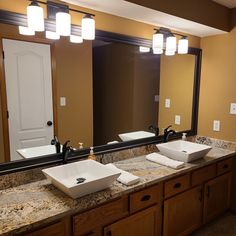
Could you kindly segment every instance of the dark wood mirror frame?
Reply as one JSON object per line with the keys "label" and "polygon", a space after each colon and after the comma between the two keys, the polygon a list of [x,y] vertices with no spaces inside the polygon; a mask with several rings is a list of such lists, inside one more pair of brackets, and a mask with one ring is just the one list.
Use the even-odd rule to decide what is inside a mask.
{"label": "dark wood mirror frame", "polygon": [[[191,129],[179,132],[174,136],[170,139],[176,139],[181,137],[183,132],[186,132],[188,136],[195,135],[197,134],[197,126],[198,114],[199,98],[200,82],[201,62],[201,58],[202,50],[197,48],[189,48],[188,54],[195,55],[195,61],[194,84],[193,92],[192,111],[192,116]],[[0,164],[0,175],[21,171],[33,168],[40,167],[52,164],[58,164],[62,163],[62,154],[56,154],[30,159],[11,162]],[[113,152],[145,145],[154,144],[162,142],[163,135],[155,137],[147,138],[131,141],[123,142],[115,144],[104,145],[95,147],[94,150],[97,155]],[[99,30],[96,30],[96,39],[100,40],[117,42],[129,44],[139,46],[144,46],[151,47],[152,43],[151,40],[135,37]],[[26,15],[2,10],[0,10],[0,23],[15,25],[21,25],[26,26],[27,22]],[[84,149],[72,153],[68,159],[68,161],[73,161],[86,158],[89,153],[89,149]],[[55,23],[50,20],[45,20],[46,29],[51,30],[55,29]],[[81,30],[80,26],[72,25],[72,34],[80,34]]]}

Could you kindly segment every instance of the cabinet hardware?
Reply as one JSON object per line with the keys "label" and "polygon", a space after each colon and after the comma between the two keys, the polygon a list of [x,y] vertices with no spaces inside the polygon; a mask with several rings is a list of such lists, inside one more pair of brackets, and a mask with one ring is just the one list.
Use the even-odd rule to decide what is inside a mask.
{"label": "cabinet hardware", "polygon": [[93,231],[89,231],[91,232],[81,235],[84,236],[90,236],[94,235],[94,232]]}
{"label": "cabinet hardware", "polygon": [[177,183],[172,187],[176,188],[180,188],[181,187],[181,183]]}
{"label": "cabinet hardware", "polygon": [[149,195],[144,195],[141,199],[141,201],[146,201],[150,200],[151,196]]}
{"label": "cabinet hardware", "polygon": [[226,169],[229,167],[228,164],[226,164],[221,168]]}
{"label": "cabinet hardware", "polygon": [[112,233],[110,229],[108,232],[107,230],[107,236],[112,236]]}

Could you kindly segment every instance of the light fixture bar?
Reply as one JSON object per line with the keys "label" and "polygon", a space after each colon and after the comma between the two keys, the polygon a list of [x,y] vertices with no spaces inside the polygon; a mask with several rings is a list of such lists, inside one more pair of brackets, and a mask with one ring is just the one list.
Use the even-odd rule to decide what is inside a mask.
{"label": "light fixture bar", "polygon": [[[69,11],[71,11],[87,15],[93,16],[94,18],[95,14],[94,14],[83,11],[71,8],[68,8]],[[50,2],[45,2],[38,0],[30,0],[28,1],[35,2],[46,5],[50,5]]]}

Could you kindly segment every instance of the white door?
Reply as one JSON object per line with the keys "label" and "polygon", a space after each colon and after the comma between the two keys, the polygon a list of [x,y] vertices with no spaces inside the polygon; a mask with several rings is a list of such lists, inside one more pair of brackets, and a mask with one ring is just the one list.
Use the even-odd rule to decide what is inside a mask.
{"label": "white door", "polygon": [[17,160],[22,158],[16,152],[17,149],[40,146],[50,144],[50,142],[53,137],[53,125],[47,125],[48,121],[53,122],[52,88],[51,67],[51,62],[50,45],[35,43],[13,40],[3,39],[3,48],[5,56],[4,64],[5,66],[5,73],[7,96],[7,103],[9,115],[9,126],[10,146],[11,160]]}

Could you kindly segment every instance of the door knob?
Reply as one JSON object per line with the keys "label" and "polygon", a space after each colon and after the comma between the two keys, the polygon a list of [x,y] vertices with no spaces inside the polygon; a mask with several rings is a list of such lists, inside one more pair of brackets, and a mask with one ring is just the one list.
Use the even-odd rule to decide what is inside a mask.
{"label": "door knob", "polygon": [[52,124],[52,121],[47,121],[47,125],[50,126],[52,126],[53,122]]}

